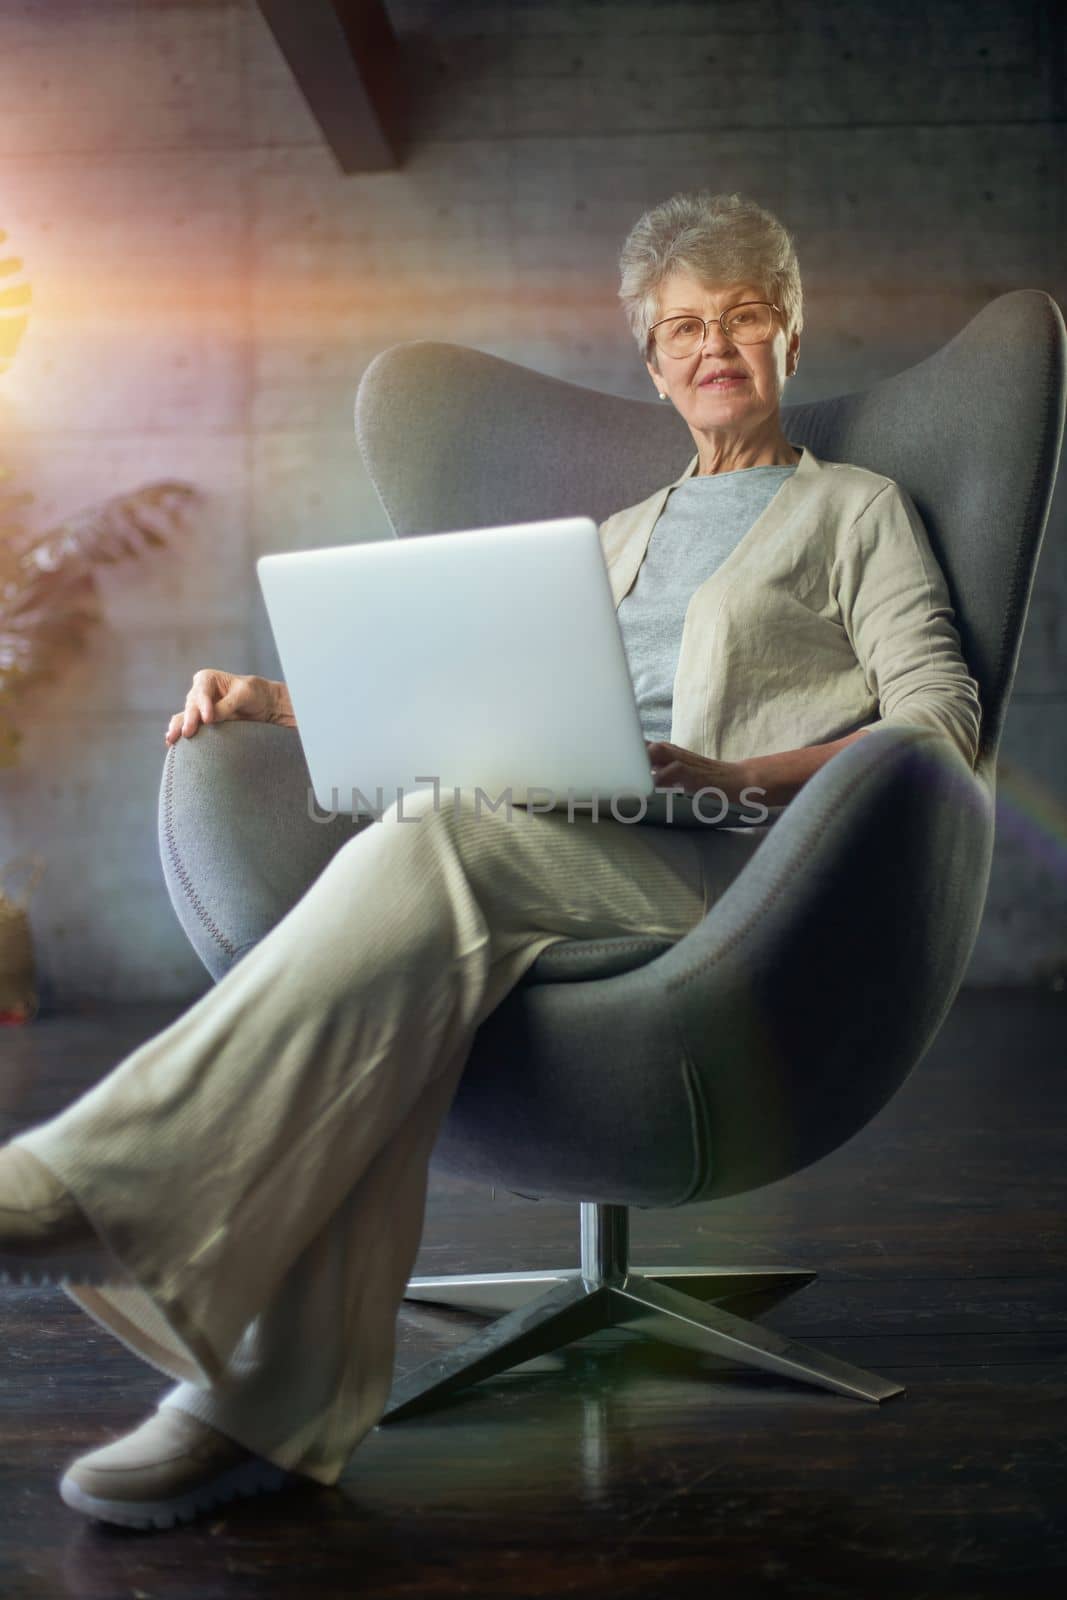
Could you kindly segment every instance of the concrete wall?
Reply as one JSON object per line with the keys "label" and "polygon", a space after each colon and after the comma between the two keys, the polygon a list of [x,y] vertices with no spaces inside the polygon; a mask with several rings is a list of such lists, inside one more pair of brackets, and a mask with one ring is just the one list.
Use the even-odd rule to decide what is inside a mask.
{"label": "concrete wall", "polygon": [[[25,520],[42,527],[94,499],[164,474],[194,481],[207,495],[199,529],[178,549],[101,573],[107,620],[76,669],[36,696],[20,771],[0,775],[0,862],[29,847],[46,853],[51,868],[32,905],[44,1003],[63,1007],[91,997],[194,997],[209,981],[178,930],[162,880],[154,831],[165,725],[200,665],[279,674],[252,567],[261,551],[385,536],[388,528],[355,451],[350,408],[362,369],[388,343],[419,336],[464,342],[579,383],[648,398],[647,379],[615,301],[617,247],[641,209],[684,187],[741,190],[777,212],[797,236],[807,298],[803,356],[790,404],[859,388],[924,358],[1000,292],[1038,286],[1065,304],[1064,31],[1040,1],[886,5],[859,0],[630,3],[619,0],[392,0],[418,104],[412,151],[402,171],[341,177],[256,8],[241,1],[7,5],[0,19],[0,221],[34,286],[35,312],[17,362],[0,382],[0,459],[36,497]],[[1056,499],[1002,751],[999,834],[991,897],[969,981],[1061,984],[1067,969],[1067,808],[1064,803],[1067,546],[1063,490]]]}

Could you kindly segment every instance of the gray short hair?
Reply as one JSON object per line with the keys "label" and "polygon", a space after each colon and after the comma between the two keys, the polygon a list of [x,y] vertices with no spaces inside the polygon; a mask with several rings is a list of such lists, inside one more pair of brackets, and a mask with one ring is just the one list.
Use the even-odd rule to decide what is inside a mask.
{"label": "gray short hair", "polygon": [[648,331],[656,316],[659,285],[676,267],[688,270],[707,284],[750,281],[759,284],[769,299],[781,307],[788,340],[803,327],[802,287],[793,237],[770,212],[737,194],[715,194],[705,191],[678,194],[645,212],[630,230],[619,255],[620,286],[618,295],[644,359],[650,359]]}

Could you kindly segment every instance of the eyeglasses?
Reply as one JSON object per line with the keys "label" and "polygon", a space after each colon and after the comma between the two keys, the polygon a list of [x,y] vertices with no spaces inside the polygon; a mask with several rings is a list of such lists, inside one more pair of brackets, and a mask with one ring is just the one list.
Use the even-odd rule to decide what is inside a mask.
{"label": "eyeglasses", "polygon": [[663,319],[649,328],[649,336],[659,350],[670,356],[681,357],[691,354],[703,345],[712,324],[717,321],[728,338],[740,344],[756,343],[765,340],[771,332],[774,311],[780,314],[782,309],[772,303],[755,301],[741,303],[726,309],[718,318],[704,319],[690,313]]}

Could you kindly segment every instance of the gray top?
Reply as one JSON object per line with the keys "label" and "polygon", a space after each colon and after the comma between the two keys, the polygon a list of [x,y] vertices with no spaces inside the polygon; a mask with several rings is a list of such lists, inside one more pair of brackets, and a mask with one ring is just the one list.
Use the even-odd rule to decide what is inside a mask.
{"label": "gray top", "polygon": [[632,588],[616,609],[645,739],[668,741],[671,732],[673,689],[686,610],[693,593],[727,558],[796,467],[768,465],[688,478],[672,489],[653,528],[647,550]]}

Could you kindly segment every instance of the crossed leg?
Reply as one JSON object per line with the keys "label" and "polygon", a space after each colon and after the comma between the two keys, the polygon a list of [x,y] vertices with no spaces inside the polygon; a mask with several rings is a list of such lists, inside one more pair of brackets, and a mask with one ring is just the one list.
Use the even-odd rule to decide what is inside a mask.
{"label": "crossed leg", "polygon": [[275,1463],[330,1484],[384,1408],[392,1379],[396,1316],[421,1238],[430,1154],[479,1026],[550,943],[638,932],[679,939],[747,862],[759,837],[704,836],[564,815],[479,811],[471,791],[462,791],[458,807],[418,794],[348,840],[289,912],[198,1002],[57,1117],[15,1139],[57,1173],[130,1275],[129,1287],[68,1288],[75,1302],[145,1359],[180,1382],[162,1403],[188,1410]]}

